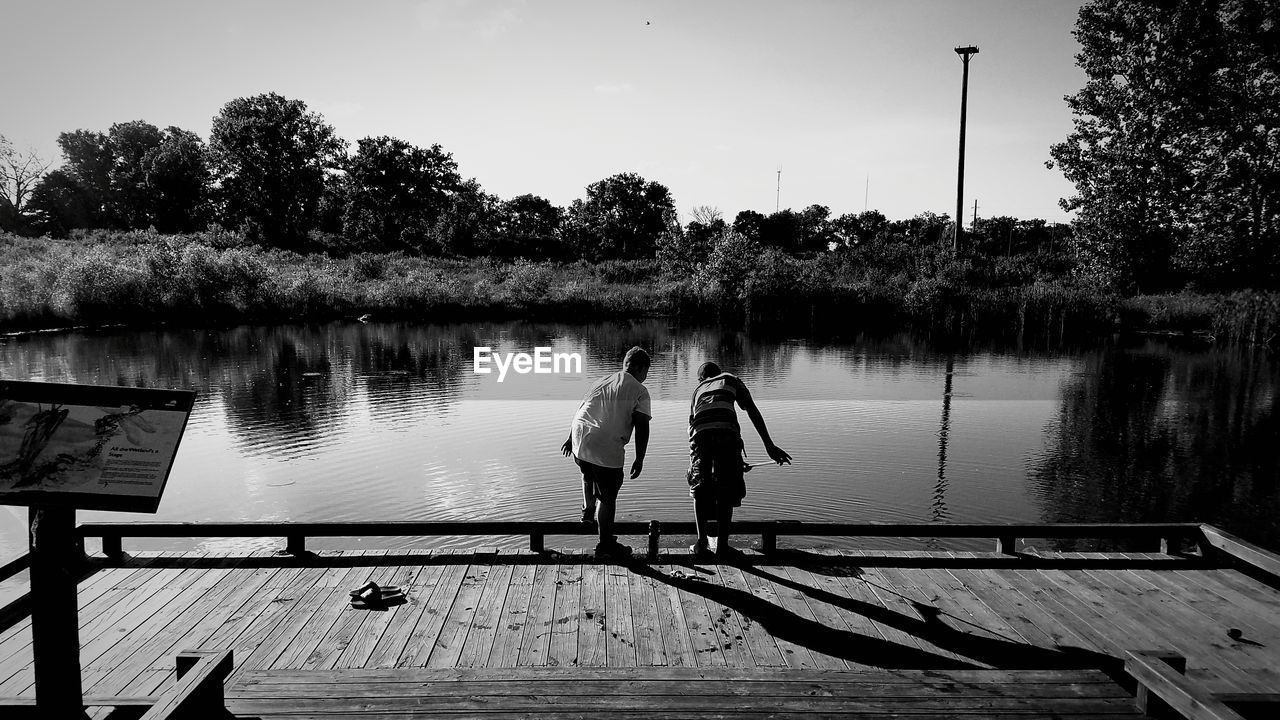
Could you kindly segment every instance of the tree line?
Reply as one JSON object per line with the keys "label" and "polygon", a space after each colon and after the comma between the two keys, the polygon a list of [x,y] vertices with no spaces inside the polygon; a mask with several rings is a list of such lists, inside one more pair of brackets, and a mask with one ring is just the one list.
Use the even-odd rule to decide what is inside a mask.
{"label": "tree line", "polygon": [[[653,258],[663,253],[694,261],[705,256],[726,232],[793,254],[820,253],[874,243],[939,241],[950,219],[930,213],[893,223],[876,210],[836,217],[822,204],[767,214],[746,210],[727,221],[716,208],[697,207],[689,223],[680,225],[670,189],[633,173],[620,173],[587,185],[584,197],[562,208],[533,193],[502,200],[460,174],[455,158],[437,143],[424,148],[390,136],[362,137],[352,148],[306,103],[268,93],[229,101],[215,117],[207,144],[196,133],[177,127],[160,128],[141,120],[114,124],[104,132],[82,129],[59,134],[63,165],[51,171],[32,154],[6,153],[28,159],[21,189],[7,191],[0,223],[11,232],[64,236],[78,229],[155,230],[161,233],[195,232],[214,226],[241,233],[251,242],[296,251],[391,252],[440,256],[591,260]],[[1000,235],[1005,253],[1051,243],[1045,222],[996,218],[977,228],[977,237]]]}

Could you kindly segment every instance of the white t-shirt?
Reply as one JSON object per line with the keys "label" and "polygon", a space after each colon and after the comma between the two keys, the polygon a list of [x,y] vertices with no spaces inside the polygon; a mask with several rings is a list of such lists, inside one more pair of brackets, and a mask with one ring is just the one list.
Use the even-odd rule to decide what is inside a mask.
{"label": "white t-shirt", "polygon": [[632,415],[634,411],[651,417],[651,403],[648,389],[626,370],[601,378],[587,393],[573,419],[572,428],[572,444],[574,456],[578,459],[604,467],[623,468],[625,459],[624,446],[630,439],[633,430]]}

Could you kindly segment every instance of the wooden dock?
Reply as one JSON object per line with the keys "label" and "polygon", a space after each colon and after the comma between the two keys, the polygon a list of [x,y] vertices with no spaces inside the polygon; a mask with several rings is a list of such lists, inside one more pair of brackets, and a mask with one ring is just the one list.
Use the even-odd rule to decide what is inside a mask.
{"label": "wooden dock", "polygon": [[[134,553],[115,560],[96,555],[78,586],[82,675],[85,695],[143,706],[175,682],[174,655],[185,650],[231,650],[235,666],[226,685],[228,710],[243,717],[483,717],[660,716],[663,708],[728,717],[921,716],[1136,716],[1135,685],[1125,667],[1133,650],[1186,659],[1184,677],[1197,698],[1246,709],[1280,701],[1280,583],[1240,557],[1139,553],[1014,553],[801,551],[753,552],[733,564],[694,563],[687,551],[663,548],[656,557],[619,564],[554,552],[480,550],[472,551],[326,551],[296,555],[257,553],[241,557],[179,552]],[[0,697],[34,697],[30,619],[18,600],[0,620]],[[405,588],[408,602],[381,610],[352,609],[347,591],[368,581]],[[19,573],[5,582],[11,597],[22,578]]]}

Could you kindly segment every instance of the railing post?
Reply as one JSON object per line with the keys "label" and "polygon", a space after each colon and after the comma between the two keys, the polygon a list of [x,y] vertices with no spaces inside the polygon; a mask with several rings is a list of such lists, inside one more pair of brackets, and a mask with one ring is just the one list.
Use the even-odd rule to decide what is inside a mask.
{"label": "railing post", "polygon": [[[1163,663],[1169,666],[1172,670],[1180,675],[1186,675],[1186,657],[1173,653],[1145,651],[1136,653],[1130,651],[1131,658],[1126,663],[1126,669],[1132,677],[1136,675],[1128,666],[1134,662],[1140,662],[1145,659],[1152,663]],[[1164,701],[1151,691],[1149,684],[1142,678],[1138,678],[1134,701],[1138,711],[1144,715],[1153,715],[1159,710],[1169,706]],[[1148,673],[1143,672],[1143,678]]]}
{"label": "railing post", "polygon": [[765,554],[771,554],[776,552],[776,540],[777,536],[775,532],[769,531],[762,532],[762,542],[761,551]]}
{"label": "railing post", "polygon": [[657,559],[659,548],[659,541],[661,533],[661,523],[657,520],[651,520],[649,524],[648,549],[648,559],[652,561]]}
{"label": "railing post", "polygon": [[122,535],[118,534],[104,534],[102,537],[102,547],[104,556],[114,561],[119,561],[123,559],[122,539]]}
{"label": "railing post", "polygon": [[544,535],[541,533],[530,533],[530,550],[533,552],[540,553],[544,552]]}
{"label": "railing post", "polygon": [[1000,536],[997,540],[997,552],[1010,555],[1016,554],[1016,544],[1017,538],[1013,536]]}
{"label": "railing post", "polygon": [[286,552],[293,555],[303,555],[306,551],[306,536],[301,534],[289,534],[287,537]]}
{"label": "railing post", "polygon": [[32,506],[29,511],[31,653],[37,712],[40,717],[83,717],[77,589],[74,549],[76,536],[75,508]]}

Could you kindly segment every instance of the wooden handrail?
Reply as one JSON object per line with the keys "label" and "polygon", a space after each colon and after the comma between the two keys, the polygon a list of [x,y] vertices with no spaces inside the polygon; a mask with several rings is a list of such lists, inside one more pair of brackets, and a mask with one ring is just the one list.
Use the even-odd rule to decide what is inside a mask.
{"label": "wooden handrail", "polygon": [[[367,522],[307,522],[282,524],[273,522],[153,523],[83,523],[76,528],[80,538],[102,537],[104,555],[120,558],[123,537],[285,537],[287,552],[302,554],[308,537],[463,536],[530,536],[530,549],[541,552],[546,535],[584,536],[596,534],[593,525],[567,521],[425,521]],[[1199,541],[1203,536],[1199,523],[1106,524],[1102,523],[1018,523],[996,524],[964,523],[835,523],[788,521],[743,521],[732,524],[736,535],[760,535],[764,552],[774,552],[778,536],[861,537],[996,538],[998,551],[1012,553],[1019,538],[1132,538],[1159,541],[1162,550],[1175,549],[1182,540]],[[649,535],[651,554],[656,553],[659,534],[691,535],[697,532],[693,522],[628,521],[615,523],[615,532],[620,535]]]}
{"label": "wooden handrail", "polygon": [[233,669],[232,651],[228,649],[215,651],[190,651],[179,653],[177,657],[177,682],[157,698],[155,704],[142,716],[141,720],[180,720],[200,718],[219,717],[218,710],[225,714],[224,682]]}
{"label": "wooden handrail", "polygon": [[1201,524],[1200,529],[1206,551],[1210,551],[1230,557],[1276,579],[1280,579],[1280,555],[1259,547],[1208,524]]}
{"label": "wooden handrail", "polygon": [[1126,651],[1125,671],[1139,684],[1135,701],[1140,712],[1150,714],[1155,708],[1151,707],[1153,695],[1187,720],[1245,720],[1242,716],[1198,683],[1185,676],[1186,659],[1179,655],[1155,651]]}
{"label": "wooden handrail", "polygon": [[25,553],[1,566],[0,567],[0,583],[25,570],[29,569],[31,564],[31,557],[29,553]]}

